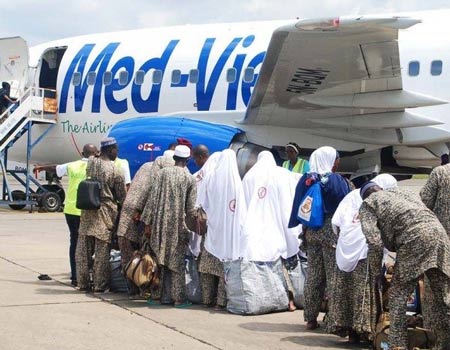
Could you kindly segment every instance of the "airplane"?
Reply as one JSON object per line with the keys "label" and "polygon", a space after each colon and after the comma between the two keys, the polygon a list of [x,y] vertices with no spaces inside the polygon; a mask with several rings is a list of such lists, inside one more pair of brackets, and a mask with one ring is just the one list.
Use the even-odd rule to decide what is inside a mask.
{"label": "airplane", "polygon": [[[178,26],[86,35],[49,42],[30,48],[22,38],[0,39],[0,80],[11,83],[13,97],[19,97],[28,89],[47,89],[57,96],[57,123],[33,150],[31,158],[34,163],[63,163],[78,159],[84,143],[99,143],[107,134],[118,139],[120,157],[128,159],[133,174],[143,163],[161,155],[168,145],[180,137],[190,140],[192,144],[205,143],[213,151],[231,148],[236,151],[241,175],[251,166],[262,149],[270,149],[280,160],[284,155],[284,145],[292,140],[299,145],[305,158],[317,147],[331,145],[341,153],[341,172],[358,175],[387,172],[406,175],[425,172],[439,163],[439,156],[449,152],[450,132],[449,112],[450,88],[446,64],[450,64],[450,39],[445,36],[450,9],[393,15],[367,15],[317,19]],[[24,161],[27,143],[22,138],[9,152],[9,159]],[[37,124],[32,132],[38,135],[46,126]]]}

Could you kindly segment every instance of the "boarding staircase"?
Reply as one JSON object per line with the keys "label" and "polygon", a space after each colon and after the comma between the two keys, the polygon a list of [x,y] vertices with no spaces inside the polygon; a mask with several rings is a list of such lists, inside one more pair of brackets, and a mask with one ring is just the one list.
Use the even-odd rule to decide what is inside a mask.
{"label": "boarding staircase", "polygon": [[[47,89],[31,87],[25,90],[23,94],[17,99],[17,103],[10,106],[0,117],[0,166],[3,177],[3,185],[2,196],[0,203],[5,202],[9,204],[13,209],[20,209],[28,205],[32,205],[36,204],[36,197],[32,195],[35,193],[30,188],[31,183],[44,190],[37,180],[31,173],[29,168],[32,150],[48,133],[56,124],[57,107],[56,98],[56,91]],[[25,169],[13,170],[8,168],[8,150],[13,147],[20,138],[27,134],[26,153],[21,159],[26,159],[26,164]],[[8,175],[12,176],[21,184],[25,187],[25,192],[19,191],[12,191],[8,179]],[[39,130],[40,134],[33,140],[31,130],[34,125],[44,125],[48,127]]]}

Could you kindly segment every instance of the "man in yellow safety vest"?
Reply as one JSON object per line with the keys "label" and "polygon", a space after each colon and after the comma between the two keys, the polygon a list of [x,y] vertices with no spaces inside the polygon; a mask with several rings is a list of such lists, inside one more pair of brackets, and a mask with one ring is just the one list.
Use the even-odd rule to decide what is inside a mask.
{"label": "man in yellow safety vest", "polygon": [[76,207],[77,192],[80,182],[86,178],[86,170],[88,158],[97,154],[98,151],[96,146],[92,144],[86,144],[83,148],[82,155],[82,159],[72,162],[59,165],[39,165],[34,168],[35,171],[44,170],[50,172],[56,172],[57,177],[68,176],[68,186],[65,198],[64,212],[66,220],[70,233],[70,242],[69,253],[71,272],[71,284],[75,286],[77,285],[76,271],[75,254],[78,238],[78,234],[80,223],[81,210]]}

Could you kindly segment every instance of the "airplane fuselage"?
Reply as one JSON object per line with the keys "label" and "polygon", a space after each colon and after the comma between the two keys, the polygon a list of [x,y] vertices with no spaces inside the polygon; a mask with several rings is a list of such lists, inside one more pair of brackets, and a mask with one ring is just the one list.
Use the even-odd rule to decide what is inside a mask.
{"label": "airplane fuselage", "polygon": [[[275,127],[260,125],[241,125],[238,121],[243,118],[274,30],[293,21],[275,21],[234,24],[198,25],[148,29],[76,37],[43,44],[31,49],[30,85],[57,89],[59,112],[57,125],[41,144],[37,146],[33,154],[34,161],[62,163],[78,158],[80,149],[86,142],[98,143],[115,123],[125,119],[143,116],[180,116],[237,127],[245,131],[249,141],[268,147],[283,145],[289,141],[296,141],[301,147],[314,148],[327,144],[343,151],[372,150],[385,146],[344,141],[337,138],[309,135],[307,129]],[[399,33],[399,46],[404,89],[409,89],[450,101],[446,64],[450,63],[449,56],[450,40],[444,34],[438,38],[434,34],[447,30],[445,19],[450,10],[414,15],[423,18],[423,22]],[[442,127],[450,130],[450,123],[447,116],[450,109],[449,105],[415,109],[416,113],[423,113],[444,123]],[[51,65],[54,58],[56,66],[45,72],[53,72],[55,86],[44,86],[44,65]],[[411,62],[419,62],[419,72],[414,72]],[[13,158],[20,158],[21,149],[12,152]],[[436,71],[430,71],[433,64]]]}

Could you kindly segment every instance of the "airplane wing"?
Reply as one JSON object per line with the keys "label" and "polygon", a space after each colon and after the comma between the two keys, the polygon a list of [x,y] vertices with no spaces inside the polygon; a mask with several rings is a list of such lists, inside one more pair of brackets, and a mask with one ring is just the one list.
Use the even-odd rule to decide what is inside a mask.
{"label": "airplane wing", "polygon": [[304,20],[278,29],[274,32],[244,119],[240,123],[301,128],[311,134],[349,141],[381,145],[403,144],[408,145],[429,143],[449,139],[450,133],[436,126],[441,122],[405,111],[406,108],[422,107],[442,104],[448,102],[403,89],[398,44],[398,31],[417,24],[420,20],[407,17],[347,17],[338,19]]}

